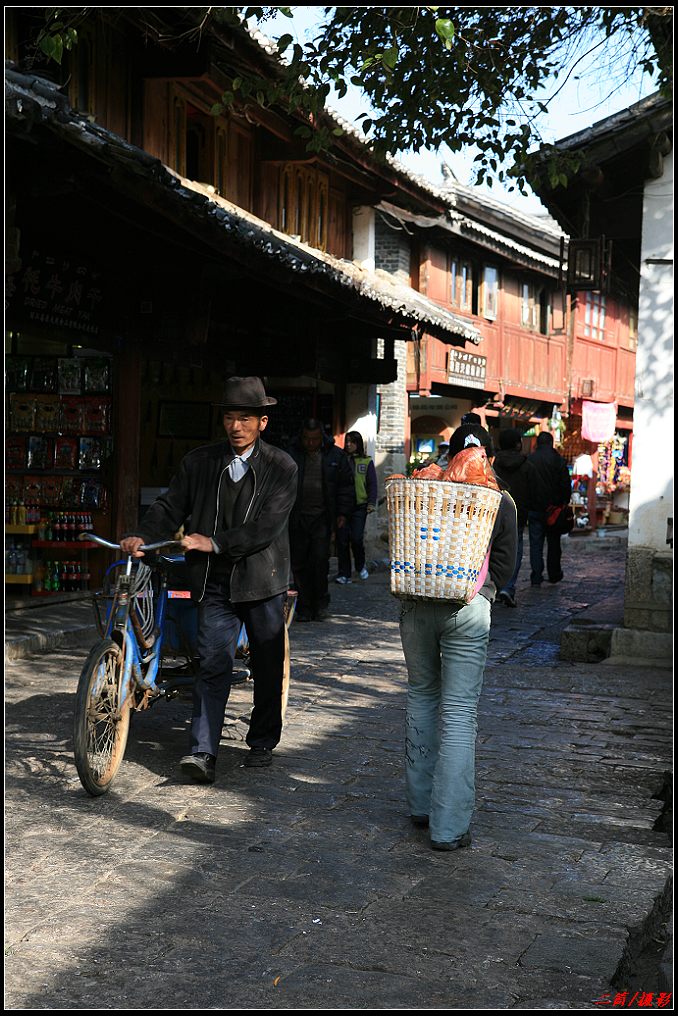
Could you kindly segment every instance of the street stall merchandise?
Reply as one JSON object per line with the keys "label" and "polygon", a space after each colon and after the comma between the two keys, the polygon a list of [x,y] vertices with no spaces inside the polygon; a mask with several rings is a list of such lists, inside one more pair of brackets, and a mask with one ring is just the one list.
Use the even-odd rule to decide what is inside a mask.
{"label": "street stall merchandise", "polygon": [[79,541],[80,534],[90,532],[109,508],[109,464],[113,455],[111,358],[103,356],[11,355],[7,357],[6,517],[6,584],[34,597],[89,589],[90,573],[87,561],[87,545]]}

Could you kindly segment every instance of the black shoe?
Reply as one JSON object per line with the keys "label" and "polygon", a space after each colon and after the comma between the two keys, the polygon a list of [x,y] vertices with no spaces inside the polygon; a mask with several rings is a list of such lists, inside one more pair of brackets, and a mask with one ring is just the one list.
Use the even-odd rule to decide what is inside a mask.
{"label": "black shoe", "polygon": [[313,619],[315,621],[323,621],[327,620],[330,616],[329,611],[321,608],[314,614]]}
{"label": "black shoe", "polygon": [[273,760],[272,753],[272,749],[257,747],[252,747],[244,762],[244,767],[266,767],[271,766]]}
{"label": "black shoe", "polygon": [[469,846],[471,843],[471,835],[469,831],[455,840],[451,841],[439,841],[431,840],[431,845],[432,849],[440,851],[452,851]]}
{"label": "black shoe", "polygon": [[295,613],[294,620],[301,623],[305,622],[309,622],[313,619],[311,614],[308,611],[298,610]]}
{"label": "black shoe", "polygon": [[420,828],[427,828],[429,824],[429,815],[411,815],[410,818],[411,821],[414,826]]}
{"label": "black shoe", "polygon": [[513,608],[517,607],[517,603],[515,599],[509,592],[505,591],[500,591],[497,597],[497,599],[505,605]]}
{"label": "black shoe", "polygon": [[549,578],[549,580],[548,580],[551,584],[555,584],[561,581],[564,577],[564,573],[560,572],[559,576],[554,578]]}
{"label": "black shoe", "polygon": [[215,765],[216,759],[213,755],[204,752],[184,756],[180,761],[180,766],[183,773],[192,778],[195,782],[212,784],[215,780]]}

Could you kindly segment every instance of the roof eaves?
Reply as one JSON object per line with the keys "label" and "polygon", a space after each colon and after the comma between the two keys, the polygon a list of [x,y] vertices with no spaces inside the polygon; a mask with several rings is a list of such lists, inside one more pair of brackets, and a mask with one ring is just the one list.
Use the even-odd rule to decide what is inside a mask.
{"label": "roof eaves", "polygon": [[150,177],[155,184],[171,191],[174,198],[190,203],[193,212],[213,219],[237,242],[244,244],[296,273],[320,276],[397,315],[403,323],[420,324],[452,337],[476,343],[480,341],[480,332],[463,319],[450,313],[426,297],[383,273],[371,272],[362,267],[321,251],[278,231],[268,223],[216,194],[212,188],[181,176],[157,159],[107,129],[70,109],[64,97],[48,82],[46,96],[34,94],[31,79],[10,70],[6,76],[6,117],[24,121],[37,117],[70,142],[95,154],[107,163],[116,162],[129,171]]}

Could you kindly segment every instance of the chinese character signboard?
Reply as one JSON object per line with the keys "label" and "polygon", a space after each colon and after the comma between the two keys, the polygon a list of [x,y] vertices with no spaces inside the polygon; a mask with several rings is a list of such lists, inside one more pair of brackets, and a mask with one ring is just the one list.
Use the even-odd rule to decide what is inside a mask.
{"label": "chinese character signboard", "polygon": [[102,275],[80,259],[66,255],[54,256],[33,249],[29,255],[25,256],[21,270],[8,279],[6,293],[12,311],[24,320],[90,335],[99,334],[104,296]]}
{"label": "chinese character signboard", "polygon": [[452,348],[449,353],[448,374],[448,383],[481,389],[485,388],[487,362],[486,357],[460,349]]}

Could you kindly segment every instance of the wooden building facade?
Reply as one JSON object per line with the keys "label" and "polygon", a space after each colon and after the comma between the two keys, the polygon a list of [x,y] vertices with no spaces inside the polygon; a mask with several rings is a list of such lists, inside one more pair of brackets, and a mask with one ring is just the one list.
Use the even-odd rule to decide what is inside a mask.
{"label": "wooden building facade", "polygon": [[[79,42],[61,68],[40,74],[30,66],[30,48],[41,19],[30,9],[12,9],[7,18],[7,155],[8,243],[7,272],[8,436],[13,446],[8,495],[18,510],[5,524],[25,526],[27,511],[70,529],[87,508],[99,533],[114,536],[134,525],[145,503],[167,484],[185,451],[223,435],[218,404],[224,379],[231,374],[257,374],[280,400],[266,436],[284,447],[309,414],[321,418],[331,434],[340,435],[370,406],[376,384],[389,384],[397,375],[396,348],[410,340],[413,328],[424,327],[446,341],[463,345],[469,333],[463,320],[424,296],[352,262],[354,209],[375,203],[398,188],[412,201],[431,205],[431,194],[388,166],[378,166],[351,137],[338,154],[310,155],[295,131],[303,121],[295,114],[249,107],[216,117],[211,110],[232,77],[246,67],[274,74],[275,58],[246,32],[215,28],[197,37],[194,8],[101,9],[79,33]],[[12,535],[30,538],[29,558],[47,563],[71,550],[39,538],[37,528]],[[35,586],[29,570],[22,582]]]}

